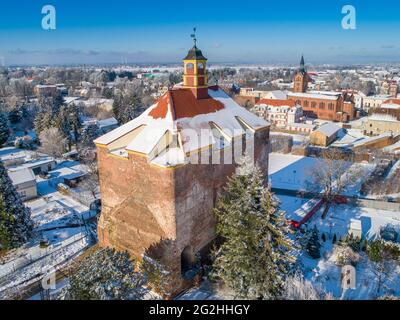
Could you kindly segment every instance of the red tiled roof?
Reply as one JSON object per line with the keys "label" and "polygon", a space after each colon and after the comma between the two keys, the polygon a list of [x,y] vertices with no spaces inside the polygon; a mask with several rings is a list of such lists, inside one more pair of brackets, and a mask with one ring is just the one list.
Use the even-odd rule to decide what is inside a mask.
{"label": "red tiled roof", "polygon": [[384,104],[399,104],[400,106],[400,99],[389,99],[385,101],[384,100]]}
{"label": "red tiled roof", "polygon": [[258,104],[256,105],[264,104],[270,106],[287,106],[294,107],[295,105],[295,101],[293,100],[289,100],[269,99],[262,99],[256,103]]}
{"label": "red tiled roof", "polygon": [[[155,108],[149,112],[149,115],[155,119],[166,117],[168,112],[171,112],[174,120],[188,117],[190,118],[198,115],[212,113],[224,109],[223,103],[212,98],[196,99],[196,98],[190,89],[182,88],[178,88],[167,92],[159,99]],[[172,107],[172,109],[168,111],[168,106]]]}

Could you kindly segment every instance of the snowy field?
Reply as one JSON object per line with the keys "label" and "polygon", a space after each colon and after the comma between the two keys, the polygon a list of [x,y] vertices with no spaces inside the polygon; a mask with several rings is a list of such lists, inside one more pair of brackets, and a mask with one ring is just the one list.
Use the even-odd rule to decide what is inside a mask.
{"label": "snowy field", "polygon": [[[288,154],[271,153],[269,159],[269,179],[271,182],[273,188],[274,188],[298,191],[307,189],[307,181],[311,181],[312,170],[319,165],[319,158],[306,157]],[[358,196],[363,181],[374,169],[375,165],[371,164],[354,163],[350,165],[360,170],[361,170],[360,179],[352,185],[347,187],[343,194],[350,196]]]}

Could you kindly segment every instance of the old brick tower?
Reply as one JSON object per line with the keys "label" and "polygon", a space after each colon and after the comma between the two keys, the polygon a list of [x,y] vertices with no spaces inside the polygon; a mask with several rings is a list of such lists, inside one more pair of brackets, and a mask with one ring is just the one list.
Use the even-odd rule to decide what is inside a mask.
{"label": "old brick tower", "polygon": [[135,119],[95,140],[97,148],[102,204],[102,210],[98,228],[99,242],[101,246],[108,246],[127,251],[139,260],[150,252],[159,260],[168,261],[177,276],[176,287],[177,291],[185,285],[196,255],[206,252],[215,237],[215,223],[212,211],[217,197],[227,179],[235,170],[234,157],[248,146],[253,145],[252,155],[267,177],[268,159],[269,124],[235,103],[220,87],[207,85],[206,59],[195,43],[184,59],[184,82],[169,89],[156,103]]}

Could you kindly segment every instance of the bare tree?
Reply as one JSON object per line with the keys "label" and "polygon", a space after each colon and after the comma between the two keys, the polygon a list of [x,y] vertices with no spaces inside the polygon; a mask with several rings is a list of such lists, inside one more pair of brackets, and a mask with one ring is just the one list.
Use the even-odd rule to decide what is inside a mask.
{"label": "bare tree", "polygon": [[83,188],[84,189],[90,192],[94,199],[96,199],[97,192],[99,191],[99,182],[98,175],[95,173],[93,173],[89,172],[89,173],[82,182],[81,184]]}
{"label": "bare tree", "polygon": [[65,150],[66,145],[67,141],[66,140],[61,133],[57,128],[52,127],[52,128],[45,129],[39,134],[39,138],[41,143],[41,147],[39,149],[40,152],[50,155],[54,157],[61,157]]}
{"label": "bare tree", "polygon": [[325,206],[322,218],[325,218],[332,204],[334,204],[338,196],[343,194],[344,191],[347,187],[355,185],[359,178],[360,171],[358,167],[349,162],[343,160],[341,152],[334,149],[327,150],[324,150],[309,174],[310,178],[306,182],[306,186],[308,191],[320,194],[325,201]]}
{"label": "bare tree", "polygon": [[90,192],[94,199],[96,199],[96,196],[99,190],[99,183],[98,170],[97,161],[94,159],[86,159],[86,164],[88,168],[88,174],[82,182],[81,184],[84,189]]}
{"label": "bare tree", "polygon": [[323,298],[321,294],[313,285],[310,281],[304,279],[302,275],[298,273],[287,278],[285,282],[284,298],[288,300],[320,300]]}

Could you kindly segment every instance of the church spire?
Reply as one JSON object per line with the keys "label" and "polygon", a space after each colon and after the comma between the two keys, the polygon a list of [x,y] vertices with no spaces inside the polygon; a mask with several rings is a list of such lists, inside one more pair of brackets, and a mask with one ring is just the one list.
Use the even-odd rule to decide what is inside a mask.
{"label": "church spire", "polygon": [[300,71],[304,73],[306,72],[305,65],[304,56],[302,55],[300,63]]}

